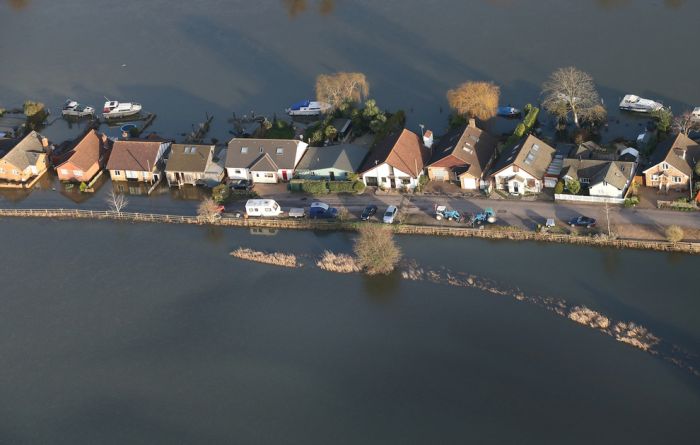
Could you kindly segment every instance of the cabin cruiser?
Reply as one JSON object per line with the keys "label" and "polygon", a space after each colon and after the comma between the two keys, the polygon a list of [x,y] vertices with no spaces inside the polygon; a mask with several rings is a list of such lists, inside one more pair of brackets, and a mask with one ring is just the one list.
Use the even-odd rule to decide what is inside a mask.
{"label": "cabin cruiser", "polygon": [[94,116],[95,112],[94,108],[89,106],[82,105],[76,101],[69,99],[64,103],[62,110],[62,115],[65,117],[74,117],[79,118],[86,117],[90,117]]}
{"label": "cabin cruiser", "polygon": [[138,114],[141,112],[142,108],[141,104],[135,103],[121,103],[117,101],[108,101],[104,103],[103,113],[103,117],[107,119],[123,118],[133,116]]}
{"label": "cabin cruiser", "polygon": [[647,113],[659,110],[663,108],[663,104],[649,99],[645,99],[633,94],[628,94],[630,95],[625,95],[621,102],[620,101],[619,107],[621,110],[637,112],[643,113]]}
{"label": "cabin cruiser", "polygon": [[332,107],[329,103],[306,100],[305,101],[301,101],[294,104],[289,108],[285,110],[290,116],[312,116],[319,115],[327,111]]}
{"label": "cabin cruiser", "polygon": [[499,106],[497,109],[497,115],[503,117],[515,117],[520,115],[521,111],[518,109],[514,107],[510,106]]}

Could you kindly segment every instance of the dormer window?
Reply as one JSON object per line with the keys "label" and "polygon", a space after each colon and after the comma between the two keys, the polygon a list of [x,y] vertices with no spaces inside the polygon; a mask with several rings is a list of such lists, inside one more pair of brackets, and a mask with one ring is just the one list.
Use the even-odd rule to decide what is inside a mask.
{"label": "dormer window", "polygon": [[259,147],[259,153],[261,153],[261,155],[264,151],[263,147],[261,147],[263,146]]}
{"label": "dormer window", "polygon": [[283,155],[284,151],[284,149],[279,147],[276,150],[276,154],[279,155]]}
{"label": "dormer window", "polygon": [[669,168],[669,164],[668,164],[664,162],[661,166],[662,170],[668,170]]}
{"label": "dormer window", "polygon": [[248,153],[248,147],[242,147],[241,150],[241,154],[245,154]]}

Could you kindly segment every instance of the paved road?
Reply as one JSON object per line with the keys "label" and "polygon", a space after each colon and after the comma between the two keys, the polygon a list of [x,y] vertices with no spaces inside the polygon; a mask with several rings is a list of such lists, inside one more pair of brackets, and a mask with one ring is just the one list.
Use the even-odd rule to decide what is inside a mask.
{"label": "paved road", "polygon": [[[404,196],[395,194],[385,195],[368,194],[359,196],[345,195],[329,195],[319,198],[330,205],[346,207],[352,214],[359,214],[367,204],[377,204],[381,212],[389,205],[403,205],[403,210],[410,214],[432,215],[435,205],[446,205],[461,212],[474,213],[486,207],[492,207],[503,224],[531,228],[538,223],[542,224],[549,217],[564,222],[575,216],[584,215],[598,219],[600,225],[605,223],[605,209],[602,205],[515,200],[496,200],[453,198],[446,196]],[[617,226],[626,224],[662,227],[674,224],[691,228],[700,228],[700,212],[682,212],[653,209],[629,209],[618,206],[609,206],[610,223]],[[6,196],[0,197],[0,207],[25,208],[78,208],[96,210],[106,210],[107,206],[104,200],[108,187],[105,187],[86,201],[78,203],[70,200],[57,191],[47,190],[36,190],[22,199],[11,200]],[[166,189],[159,194],[148,196],[130,196],[127,211],[138,212],[194,215],[198,204],[198,200],[176,199]],[[265,196],[277,200],[283,208],[308,206],[314,199],[287,192],[266,194]],[[243,202],[227,205],[227,211],[243,210]]]}

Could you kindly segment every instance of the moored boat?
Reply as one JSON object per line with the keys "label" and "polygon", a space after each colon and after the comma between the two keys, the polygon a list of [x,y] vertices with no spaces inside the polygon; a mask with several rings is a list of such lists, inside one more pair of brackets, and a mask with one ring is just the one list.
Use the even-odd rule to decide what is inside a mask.
{"label": "moored boat", "polygon": [[104,103],[103,113],[103,117],[107,119],[115,119],[124,118],[136,115],[140,113],[142,109],[141,104],[135,103],[123,103],[116,101],[108,101]]}
{"label": "moored boat", "polygon": [[699,121],[700,123],[700,107],[695,107],[693,111],[691,113],[691,120],[694,121]]}
{"label": "moored boat", "polygon": [[290,116],[312,116],[319,115],[331,109],[331,105],[324,102],[305,100],[296,103],[291,106],[285,110]]}
{"label": "moored boat", "polygon": [[69,99],[64,103],[62,110],[62,115],[65,117],[72,117],[77,118],[90,117],[94,116],[95,112],[94,108],[90,106],[86,106],[81,104],[76,101]]}
{"label": "moored boat", "polygon": [[518,109],[509,105],[510,106],[499,106],[497,110],[497,115],[503,117],[515,117],[520,115],[521,111]]}
{"label": "moored boat", "polygon": [[663,108],[663,104],[649,99],[642,98],[636,95],[632,94],[625,95],[618,107],[622,110],[643,113],[648,113],[659,110]]}

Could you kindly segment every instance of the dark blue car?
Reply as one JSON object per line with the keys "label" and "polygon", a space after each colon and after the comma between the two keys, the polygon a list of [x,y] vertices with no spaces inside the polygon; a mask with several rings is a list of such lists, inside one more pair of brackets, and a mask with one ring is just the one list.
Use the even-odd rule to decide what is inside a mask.
{"label": "dark blue car", "polygon": [[314,202],[310,205],[309,214],[310,219],[328,219],[337,217],[338,212],[338,208],[331,207],[327,204],[322,202]]}

